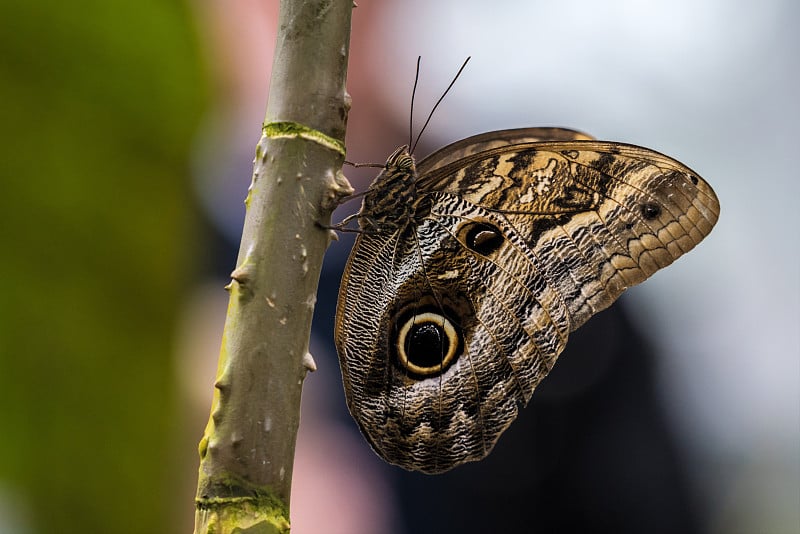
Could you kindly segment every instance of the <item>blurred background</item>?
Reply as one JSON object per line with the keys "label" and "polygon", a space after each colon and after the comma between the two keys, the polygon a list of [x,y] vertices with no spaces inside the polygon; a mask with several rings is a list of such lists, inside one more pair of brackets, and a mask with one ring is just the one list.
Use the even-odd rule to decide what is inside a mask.
{"label": "blurred background", "polygon": [[[698,248],[621,299],[574,334],[567,351],[489,458],[438,477],[417,476],[384,464],[371,452],[346,412],[332,337],[336,292],[349,247],[348,235],[330,247],[321,279],[311,347],[320,370],[306,379],[292,499],[293,532],[367,533],[520,531],[561,532],[800,532],[800,241],[796,235],[798,95],[800,91],[800,6],[789,0],[729,3],[721,0],[504,2],[406,0],[402,2],[361,2],[354,12],[348,87],[353,99],[347,141],[349,161],[380,162],[408,137],[409,101],[417,55],[423,56],[416,106],[416,129],[467,55],[473,59],[438,111],[417,151],[419,157],[451,141],[492,129],[532,126],[569,126],[605,139],[644,145],[684,161],[714,186],[723,208],[717,228]],[[24,2],[0,2],[0,234],[5,245],[0,270],[0,533],[96,532],[101,533],[188,532],[192,526],[198,443],[207,418],[227,296],[222,287],[234,266],[254,151],[265,112],[278,1],[248,0]],[[344,169],[357,191],[366,188],[375,169]],[[336,212],[337,220],[358,209],[353,201]]]}

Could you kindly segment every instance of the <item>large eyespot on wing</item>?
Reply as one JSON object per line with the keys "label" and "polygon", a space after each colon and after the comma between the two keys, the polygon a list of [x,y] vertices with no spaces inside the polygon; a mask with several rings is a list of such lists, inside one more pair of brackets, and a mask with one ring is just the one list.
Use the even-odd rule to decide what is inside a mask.
{"label": "large eyespot on wing", "polygon": [[417,302],[405,312],[397,316],[395,332],[390,342],[395,361],[402,371],[407,372],[409,376],[424,378],[441,374],[454,362],[463,350],[463,335],[458,327],[448,317],[449,313],[435,306],[421,308]]}

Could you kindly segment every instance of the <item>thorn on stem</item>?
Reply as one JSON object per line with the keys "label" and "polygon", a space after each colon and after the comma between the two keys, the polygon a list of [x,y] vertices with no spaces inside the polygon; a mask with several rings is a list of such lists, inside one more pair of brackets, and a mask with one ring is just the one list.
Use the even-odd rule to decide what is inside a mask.
{"label": "thorn on stem", "polygon": [[306,352],[303,358],[302,362],[304,366],[309,372],[313,372],[317,370],[317,366],[315,362],[313,357],[310,352]]}
{"label": "thorn on stem", "polygon": [[246,268],[238,267],[230,274],[231,278],[241,285],[246,284],[250,280],[250,276],[248,271]]}

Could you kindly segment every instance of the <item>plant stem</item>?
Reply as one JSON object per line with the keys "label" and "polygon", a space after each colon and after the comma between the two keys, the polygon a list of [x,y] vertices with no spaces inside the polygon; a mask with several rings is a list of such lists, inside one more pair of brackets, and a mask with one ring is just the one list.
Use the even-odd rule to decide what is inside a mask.
{"label": "plant stem", "polygon": [[345,90],[352,0],[282,0],[264,132],[257,148],[241,245],[229,288],[230,296],[210,417],[201,443],[195,533],[230,532],[237,527],[252,532],[286,532],[289,526],[288,515],[294,452],[299,419],[302,381],[313,364],[308,348],[311,322],[323,256],[331,234],[315,223],[329,224],[331,211],[351,189],[341,172],[349,97]]}

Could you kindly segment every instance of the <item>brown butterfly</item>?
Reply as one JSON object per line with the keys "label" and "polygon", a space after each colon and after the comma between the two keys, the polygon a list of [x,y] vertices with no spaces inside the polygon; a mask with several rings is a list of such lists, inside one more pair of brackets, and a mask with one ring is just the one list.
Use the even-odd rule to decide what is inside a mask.
{"label": "brown butterfly", "polygon": [[485,457],[554,364],[571,333],[596,313],[610,306],[626,288],[641,282],[694,247],[711,231],[719,215],[719,203],[711,187],[690,168],[658,152],[632,145],[598,141],[576,131],[553,128],[526,128],[485,133],[451,144],[415,164],[406,145],[395,150],[365,194],[358,218],[360,229],[340,285],[335,336],[349,409],[372,447],[389,463],[433,474]]}

